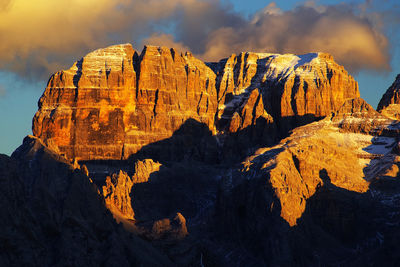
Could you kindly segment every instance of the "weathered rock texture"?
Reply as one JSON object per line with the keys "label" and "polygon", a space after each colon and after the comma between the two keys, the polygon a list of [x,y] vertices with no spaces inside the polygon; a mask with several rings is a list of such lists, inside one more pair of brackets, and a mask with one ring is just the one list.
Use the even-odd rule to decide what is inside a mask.
{"label": "weathered rock texture", "polygon": [[132,180],[126,173],[121,170],[118,174],[113,174],[112,176],[108,176],[102,190],[106,205],[109,210],[117,217],[122,216],[127,219],[134,220],[134,212],[131,205],[131,199],[130,195],[133,184],[134,184]]}
{"label": "weathered rock texture", "polygon": [[[398,157],[396,153],[397,137],[400,132],[400,124],[381,115],[363,100],[359,98],[345,102],[338,112],[319,121],[295,129],[290,136],[274,147],[261,148],[252,156],[242,163],[241,168],[227,173],[221,182],[217,208],[217,214],[221,232],[227,232],[228,240],[248,240],[247,252],[255,253],[260,261],[253,264],[278,265],[314,265],[317,258],[321,265],[343,262],[350,266],[358,260],[364,262],[362,255],[372,255],[376,248],[382,248],[381,232],[387,231],[387,225],[381,222],[382,215],[387,221],[386,209],[394,210],[397,202],[383,200],[397,198],[381,185],[379,190],[377,184],[400,184],[392,179],[398,175]],[[366,243],[375,243],[373,251]],[[354,247],[358,247],[356,255],[352,252]],[[369,226],[363,225],[367,219]]]}
{"label": "weathered rock texture", "polygon": [[188,53],[183,55],[170,48],[146,46],[139,56],[129,43],[96,50],[78,61],[68,70],[58,72],[51,77],[44,93],[39,102],[39,109],[33,120],[33,133],[47,144],[70,158],[81,160],[112,159],[125,159],[137,152],[147,145],[169,138],[190,118],[206,126],[211,134],[243,132],[257,143],[267,131],[272,138],[278,136],[297,126],[324,116],[337,109],[345,99],[359,96],[358,85],[342,66],[335,63],[330,55],[321,53],[298,56],[288,55],[245,53],[214,63],[205,64]]}
{"label": "weathered rock texture", "polygon": [[[211,66],[219,73],[218,81],[219,119],[220,127],[235,130],[239,127],[244,128],[254,123],[260,117],[272,122],[272,118],[278,121],[282,121],[286,118],[296,118],[298,123],[307,116],[318,118],[323,117],[336,110],[349,98],[359,97],[358,84],[344,69],[334,61],[331,55],[324,53],[312,53],[298,56],[290,54],[242,53],[238,55],[233,55],[229,58]],[[258,98],[261,92],[262,97]]]}
{"label": "weathered rock texture", "polygon": [[392,104],[400,104],[400,75],[397,75],[396,79],[395,80],[391,86],[390,86],[382,97],[379,103],[378,104],[377,110],[380,111]]}
{"label": "weathered rock texture", "polygon": [[132,196],[131,191],[134,184],[147,182],[152,173],[159,170],[161,164],[150,159],[145,159],[145,160],[135,162],[134,174],[131,178],[125,171],[120,170],[118,174],[114,173],[106,178],[105,184],[102,188],[102,192],[104,197],[107,208],[112,212],[115,218],[119,221],[134,220],[134,211],[132,207]]}
{"label": "weathered rock texture", "polygon": [[293,226],[305,210],[307,199],[313,195],[318,187],[324,183],[320,172],[326,173],[331,183],[338,187],[357,192],[367,192],[369,185],[369,181],[376,176],[379,168],[387,168],[386,164],[376,165],[376,161],[385,154],[390,154],[392,148],[396,141],[394,137],[399,133],[399,129],[391,127],[393,121],[376,112],[370,105],[360,98],[345,101],[343,105],[334,115],[317,122],[295,129],[292,134],[278,145],[271,148],[259,149],[254,156],[249,157],[244,163],[243,172],[251,172],[255,169],[261,171],[268,180],[280,202],[281,215],[289,224]]}
{"label": "weathered rock texture", "polygon": [[145,145],[170,137],[187,119],[192,118],[204,123],[213,131],[214,117],[217,107],[215,84],[215,74],[205,64],[188,53],[181,55],[172,49],[158,47],[146,46],[139,57],[130,44],[113,46],[94,51],[75,63],[69,70],[58,72],[51,77],[44,93],[39,102],[39,110],[33,119],[33,133],[49,144],[55,144],[67,157],[87,160],[102,159],[123,159],[136,152]]}

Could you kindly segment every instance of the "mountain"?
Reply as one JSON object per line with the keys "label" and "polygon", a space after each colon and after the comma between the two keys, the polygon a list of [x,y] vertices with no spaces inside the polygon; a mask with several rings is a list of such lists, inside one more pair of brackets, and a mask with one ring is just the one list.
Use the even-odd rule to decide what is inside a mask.
{"label": "mountain", "polygon": [[397,226],[400,218],[396,214],[400,181],[398,180],[399,172],[398,137],[400,133],[400,123],[385,117],[378,113],[362,99],[356,98],[345,102],[337,112],[319,121],[295,129],[292,134],[275,146],[258,149],[256,153],[245,160],[239,167],[222,178],[217,204],[217,208],[219,231],[225,233],[227,239],[241,244],[242,251],[238,250],[236,258],[232,257],[234,261],[243,261],[238,265],[245,265],[248,260],[239,255],[250,254],[255,265],[287,266],[359,266],[379,264],[390,265],[399,261],[397,257],[386,257],[386,253],[394,253],[397,242],[392,237],[398,235]]}
{"label": "mountain", "polygon": [[378,112],[359,97],[358,84],[328,53],[311,53],[303,55],[258,53],[244,52],[216,62],[203,62],[188,52],[182,54],[171,48],[146,46],[140,54],[129,44],[121,44],[94,51],[77,61],[69,70],[60,71],[52,75],[39,102],[39,108],[33,119],[33,136],[27,136],[11,157],[0,155],[1,198],[0,265],[71,266],[391,266],[400,264],[399,237],[400,147],[399,143],[400,123],[395,115],[396,82],[383,97]]}
{"label": "mountain", "polygon": [[23,143],[11,156],[1,155],[0,159],[1,195],[0,213],[2,218],[0,231],[1,241],[0,266],[19,266],[23,265],[34,266],[88,266],[111,265],[130,266],[134,265],[173,266],[171,261],[143,239],[128,234],[114,220],[111,214],[104,205],[104,201],[98,191],[97,187],[83,170],[71,164],[61,156],[45,146],[39,138],[29,136],[24,139]]}
{"label": "mountain", "polygon": [[[243,135],[256,143],[265,142],[274,143],[296,126],[309,122],[327,115],[338,108],[345,99],[359,96],[358,85],[350,75],[327,54],[316,53],[299,56],[293,55],[242,53],[216,63],[204,63],[189,53],[179,54],[176,50],[163,47],[146,46],[139,56],[129,43],[97,50],[90,53],[77,62],[68,70],[58,72],[51,77],[44,93],[39,102],[39,109],[33,120],[33,134],[71,159],[83,160],[126,159],[138,152],[147,145],[169,138],[189,120],[194,120],[205,125],[204,135],[219,135],[223,137],[230,134]],[[263,130],[270,132],[270,140],[263,140]],[[173,150],[173,147],[162,147],[158,150]],[[210,155],[212,162],[217,155]],[[181,136],[190,135],[182,131]]]}
{"label": "mountain", "polygon": [[387,90],[383,96],[378,104],[378,106],[377,110],[386,115],[394,119],[399,119],[400,117],[400,100],[399,96],[400,86],[400,75],[398,75],[393,83]]}

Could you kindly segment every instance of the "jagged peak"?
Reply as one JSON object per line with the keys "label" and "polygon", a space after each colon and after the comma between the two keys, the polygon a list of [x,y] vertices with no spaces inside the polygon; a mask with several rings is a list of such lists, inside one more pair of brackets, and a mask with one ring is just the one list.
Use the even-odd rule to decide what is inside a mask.
{"label": "jagged peak", "polygon": [[394,82],[393,83],[387,90],[382,97],[378,105],[377,110],[380,111],[387,107],[391,104],[400,104],[400,75],[399,73],[396,77]]}

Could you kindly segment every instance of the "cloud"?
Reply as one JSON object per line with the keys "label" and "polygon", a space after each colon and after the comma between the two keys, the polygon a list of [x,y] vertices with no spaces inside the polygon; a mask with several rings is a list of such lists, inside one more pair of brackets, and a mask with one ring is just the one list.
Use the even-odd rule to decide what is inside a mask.
{"label": "cloud", "polygon": [[3,39],[0,43],[0,69],[16,72],[25,77],[38,78],[46,78],[53,72],[71,65],[73,61],[94,49],[117,43],[138,42],[142,39],[152,36],[151,40],[156,40],[154,34],[158,32],[167,32],[173,30],[175,36],[185,40],[186,45],[197,52],[203,45],[209,32],[223,25],[233,25],[241,20],[239,15],[230,15],[232,8],[226,5],[222,5],[218,0],[87,0],[60,0],[56,1],[40,0],[0,0],[0,35]]}
{"label": "cloud", "polygon": [[182,50],[190,50],[204,60],[218,60],[234,52],[253,51],[288,53],[306,53],[312,51],[324,51],[333,54],[337,61],[353,71],[362,69],[385,70],[389,68],[388,40],[379,26],[380,16],[368,17],[361,7],[346,5],[322,6],[310,1],[292,10],[282,11],[275,3],[271,3],[252,17],[248,18],[234,11],[233,7],[227,1],[217,0],[62,0],[55,1],[38,0],[0,0],[0,35],[3,39],[0,43],[0,70],[15,72],[21,76],[36,79],[47,79],[52,72],[71,66],[74,61],[94,49],[117,43],[132,42],[137,49],[143,43],[176,47]]}
{"label": "cloud", "polygon": [[350,7],[345,5],[316,8],[309,5],[297,7],[293,10],[284,12],[268,11],[270,7],[257,14],[252,21],[239,27],[224,27],[216,30],[209,35],[206,48],[202,57],[208,60],[215,60],[228,52],[253,51],[259,51],[283,53],[307,53],[313,51],[331,53],[339,63],[344,65],[354,73],[361,69],[384,70],[390,69],[388,47],[388,40],[382,32],[371,23],[367,18],[356,15]]}
{"label": "cloud", "polygon": [[8,9],[11,3],[11,0],[0,0],[0,12],[5,11]]}

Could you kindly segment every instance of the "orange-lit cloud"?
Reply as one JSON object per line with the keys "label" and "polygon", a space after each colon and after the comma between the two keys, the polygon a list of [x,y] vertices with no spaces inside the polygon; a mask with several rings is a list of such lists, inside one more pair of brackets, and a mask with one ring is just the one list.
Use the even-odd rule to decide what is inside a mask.
{"label": "orange-lit cloud", "polygon": [[2,2],[0,14],[0,68],[10,70],[25,75],[42,75],[46,77],[52,72],[72,64],[75,59],[94,49],[116,43],[130,42],[156,31],[155,28],[170,23],[180,10],[189,10],[191,6],[196,6],[199,0],[117,0],[60,0],[56,1],[40,0],[12,0],[6,2]]}
{"label": "orange-lit cloud", "polygon": [[218,0],[60,0],[56,1],[38,0],[2,0],[0,4],[0,69],[15,72],[21,75],[38,79],[47,78],[52,72],[71,66],[72,62],[91,50],[113,44],[131,42],[139,49],[141,44],[145,43],[168,46],[175,46],[180,50],[190,50],[204,60],[218,60],[234,52],[253,51],[288,53],[306,53],[312,51],[323,51],[332,53],[339,62],[354,71],[365,68],[383,70],[389,69],[388,41],[377,24],[380,18],[372,20],[355,12],[351,6],[318,6],[310,2],[291,11],[282,11],[277,4],[272,3],[251,18],[247,18],[233,11],[233,7]]}

